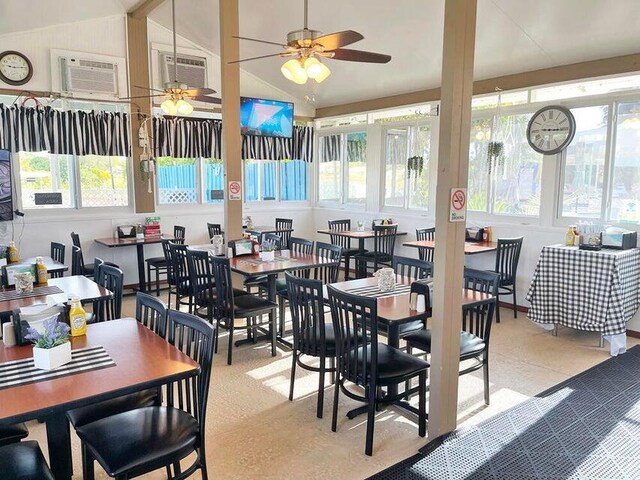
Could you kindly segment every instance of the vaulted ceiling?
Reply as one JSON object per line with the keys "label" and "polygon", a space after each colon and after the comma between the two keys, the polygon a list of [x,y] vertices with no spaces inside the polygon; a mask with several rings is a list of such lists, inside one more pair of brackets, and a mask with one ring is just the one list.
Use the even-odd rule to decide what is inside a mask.
{"label": "vaulted ceiling", "polygon": [[[273,85],[300,98],[308,96],[320,107],[397,94],[439,86],[442,55],[444,0],[309,0],[309,27],[326,33],[348,29],[359,31],[366,38],[352,47],[392,55],[392,61],[385,65],[376,65],[326,60],[333,74],[321,84],[310,81],[301,87],[288,81],[280,74],[280,65],[285,61],[276,57],[243,63],[242,67]],[[604,1],[600,0],[479,0],[474,78],[480,79],[570,63],[640,52],[640,2],[633,0]],[[139,0],[57,0],[2,0],[2,14],[0,18],[0,34],[12,31],[21,31],[53,24],[122,13],[136,5]],[[284,43],[287,32],[303,27],[303,0],[240,0],[240,35]],[[177,0],[177,33],[215,53],[219,53],[218,0]],[[249,42],[241,42],[241,58],[278,52],[278,47]],[[171,28],[171,3],[167,0],[150,15],[151,19],[166,27]]]}

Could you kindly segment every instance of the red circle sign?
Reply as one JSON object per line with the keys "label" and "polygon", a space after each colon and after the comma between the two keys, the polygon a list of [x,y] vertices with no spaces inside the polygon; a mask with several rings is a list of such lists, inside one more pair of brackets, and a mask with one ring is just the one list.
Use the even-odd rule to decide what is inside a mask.
{"label": "red circle sign", "polygon": [[459,211],[465,208],[466,200],[466,193],[462,190],[458,189],[453,192],[451,200],[452,206],[454,209]]}
{"label": "red circle sign", "polygon": [[239,194],[241,189],[240,184],[239,182],[230,182],[229,185],[229,191],[233,194]]}

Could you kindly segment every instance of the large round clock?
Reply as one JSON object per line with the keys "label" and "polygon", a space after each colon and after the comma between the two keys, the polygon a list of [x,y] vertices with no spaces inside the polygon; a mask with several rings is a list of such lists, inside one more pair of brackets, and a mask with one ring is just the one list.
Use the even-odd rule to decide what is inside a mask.
{"label": "large round clock", "polygon": [[15,86],[23,85],[31,79],[33,72],[32,64],[26,56],[16,51],[5,51],[0,54],[0,79],[5,83]]}
{"label": "large round clock", "polygon": [[567,147],[573,139],[576,129],[576,124],[574,116],[568,108],[559,105],[545,106],[539,110],[533,115],[528,124],[527,131],[527,139],[530,146],[536,151],[543,154],[548,155],[559,153]]}

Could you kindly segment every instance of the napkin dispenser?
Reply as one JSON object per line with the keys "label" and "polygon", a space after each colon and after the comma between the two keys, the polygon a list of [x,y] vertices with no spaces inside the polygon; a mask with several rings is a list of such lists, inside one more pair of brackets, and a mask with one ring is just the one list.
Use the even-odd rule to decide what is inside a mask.
{"label": "napkin dispenser", "polygon": [[117,238],[135,238],[136,236],[136,226],[134,225],[121,225],[116,227],[116,234]]}
{"label": "napkin dispenser", "polygon": [[614,227],[608,227],[602,234],[602,245],[604,248],[625,250],[635,248],[637,247],[637,232]]}

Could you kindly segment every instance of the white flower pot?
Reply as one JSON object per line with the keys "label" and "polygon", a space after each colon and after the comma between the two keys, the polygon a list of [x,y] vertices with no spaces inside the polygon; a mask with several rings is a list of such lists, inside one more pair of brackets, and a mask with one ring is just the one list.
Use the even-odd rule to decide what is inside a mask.
{"label": "white flower pot", "polygon": [[34,367],[45,370],[52,370],[72,361],[71,352],[71,343],[67,341],[65,343],[49,349],[45,349],[36,347],[33,348]]}
{"label": "white flower pot", "polygon": [[0,258],[0,266],[6,266],[7,264],[7,259],[5,258]]}
{"label": "white flower pot", "polygon": [[260,256],[261,260],[266,262],[273,261],[275,257],[275,251],[262,251],[261,253],[260,251]]}

